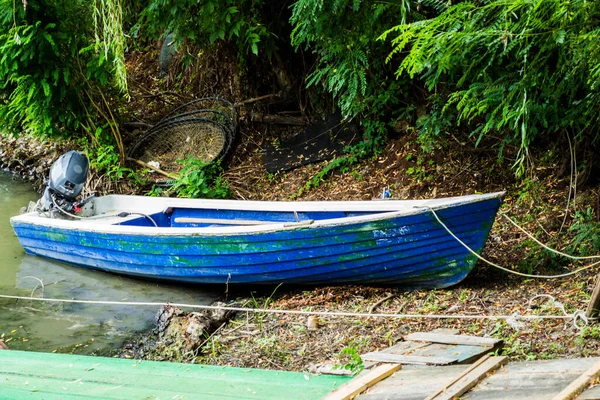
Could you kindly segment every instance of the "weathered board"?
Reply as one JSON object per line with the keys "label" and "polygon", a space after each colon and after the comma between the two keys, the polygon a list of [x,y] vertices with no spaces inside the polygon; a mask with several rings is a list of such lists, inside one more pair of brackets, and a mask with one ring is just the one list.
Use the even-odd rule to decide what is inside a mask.
{"label": "weathered board", "polygon": [[477,365],[473,368],[469,368],[455,380],[441,391],[433,396],[431,400],[450,400],[458,398],[463,394],[476,385],[487,376],[506,363],[509,357],[504,356],[498,356],[496,357],[490,357]]}
{"label": "weathered board", "polygon": [[456,376],[460,375],[467,366],[463,365],[437,366],[429,366],[405,365],[402,369],[393,376],[386,379],[380,382],[361,395],[356,399],[365,400],[378,400],[391,399],[414,400],[422,400],[431,394],[438,392],[440,388],[447,386]]}
{"label": "weathered board", "polygon": [[403,338],[407,341],[423,341],[433,343],[476,346],[485,346],[494,347],[504,342],[500,339],[450,334],[444,334],[432,332],[418,332],[409,334]]}
{"label": "weathered board", "polygon": [[405,341],[383,350],[376,352],[372,352],[361,355],[364,361],[388,362],[406,364],[431,365],[446,365],[454,363],[469,363],[494,350],[502,345],[502,340],[497,339],[458,335],[454,332],[445,330],[436,330],[426,333],[413,333],[404,337]]}
{"label": "weathered board", "polygon": [[[465,400],[550,400],[574,382],[594,365],[600,358],[583,358],[578,359],[519,362],[512,362],[502,367],[494,373],[488,375],[468,392],[459,397]],[[461,365],[441,366],[424,366],[408,365],[392,376],[380,382],[358,397],[361,400],[379,400],[388,399],[421,400],[438,392],[453,381],[470,366]],[[600,387],[596,386],[587,390],[577,397],[578,400],[585,400],[600,399]]]}
{"label": "weathered board", "polygon": [[347,400],[352,399],[363,391],[400,370],[402,365],[398,364],[382,364],[366,372],[355,379],[341,386],[329,394],[324,400]]}
{"label": "weathered board", "polygon": [[311,374],[188,364],[57,354],[2,350],[0,354],[0,398],[5,399],[92,399],[218,399],[318,399],[348,381],[349,377],[331,376],[315,376]]}

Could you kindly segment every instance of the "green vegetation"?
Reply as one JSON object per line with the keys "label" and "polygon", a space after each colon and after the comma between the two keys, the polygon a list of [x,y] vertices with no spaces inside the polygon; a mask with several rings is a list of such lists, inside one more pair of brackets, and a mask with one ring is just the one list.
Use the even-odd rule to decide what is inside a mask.
{"label": "green vegetation", "polygon": [[576,211],[575,215],[575,219],[569,229],[574,235],[573,239],[569,245],[567,250],[582,256],[588,256],[597,255],[600,250],[600,224],[592,209],[588,206],[585,210]]}
{"label": "green vegetation", "polygon": [[114,78],[115,66],[110,60],[112,49],[107,48],[101,51],[97,48],[89,28],[94,22],[87,17],[92,14],[89,2],[77,1],[64,3],[46,0],[32,0],[22,4],[6,0],[0,2],[0,39],[1,43],[0,75],[0,118],[4,131],[15,133],[27,132],[38,137],[84,137],[87,133],[89,142],[96,142],[101,139],[101,133],[107,131],[118,148],[122,151],[122,144],[112,109],[120,103]]}
{"label": "green vegetation", "polygon": [[258,56],[260,50],[270,54],[275,48],[276,35],[271,29],[276,29],[281,20],[275,17],[280,10],[270,2],[246,0],[239,1],[229,0],[223,1],[211,0],[200,3],[194,0],[151,0],[146,7],[137,7],[142,8],[140,20],[131,28],[133,33],[145,38],[153,38],[168,33],[174,33],[175,42],[181,44],[187,41],[192,44],[212,44],[219,40],[234,43],[240,56],[245,57],[250,53]]}
{"label": "green vegetation", "polygon": [[201,161],[193,158],[189,158],[180,162],[183,166],[181,170],[179,179],[174,180],[172,186],[169,191],[176,194],[180,197],[193,198],[225,198],[229,197],[229,190],[228,183],[220,174],[221,171],[220,164],[211,164],[207,165]]}
{"label": "green vegetation", "polygon": [[600,71],[600,52],[596,44],[600,34],[598,21],[600,6],[597,2],[558,0],[537,1],[529,0],[489,0],[484,1],[462,1],[455,4],[440,1],[440,15],[414,23],[404,23],[385,32],[380,38],[392,37],[393,49],[387,60],[400,62],[396,76],[420,77],[428,91],[435,93],[430,101],[439,103],[439,111],[431,114],[422,120],[422,133],[430,141],[436,141],[440,131],[428,126],[464,124],[478,142],[488,133],[502,134],[503,144],[518,143],[519,151],[515,165],[517,173],[522,174],[529,160],[529,146],[539,136],[566,133],[579,138],[598,139],[598,119]]}
{"label": "green vegetation", "polygon": [[[422,149],[429,151],[442,147],[449,134],[473,136],[479,146],[485,136],[493,136],[501,160],[507,145],[518,146],[513,166],[517,175],[523,174],[530,164],[530,147],[537,138],[566,137],[594,144],[598,139],[600,56],[598,48],[600,4],[583,0],[468,0],[455,2],[428,0],[375,3],[361,0],[300,0],[287,4],[259,1],[228,1],[157,0],[128,2],[124,7],[115,1],[76,1],[32,0],[21,4],[4,0],[0,4],[0,37],[3,43],[0,61],[0,115],[4,130],[16,133],[25,132],[41,137],[80,137],[89,143],[91,157],[100,157],[110,145],[120,156],[110,161],[123,166],[125,151],[119,128],[127,85],[124,57],[127,48],[143,49],[146,44],[171,34],[177,46],[184,49],[184,67],[217,42],[225,43],[247,75],[252,76],[264,65],[285,67],[284,58],[305,68],[287,67],[286,74],[304,85],[311,110],[322,111],[338,108],[346,118],[358,121],[363,128],[364,140],[346,149],[346,154],[329,163],[306,183],[304,191],[318,186],[333,171],[347,171],[359,161],[379,155],[391,125],[401,120],[417,128]],[[416,165],[405,171],[417,180],[427,180],[429,165]],[[203,195],[202,191],[193,194],[184,190],[179,195]],[[180,189],[190,185],[181,181]]]}
{"label": "green vegetation", "polygon": [[340,363],[336,365],[337,368],[348,370],[355,375],[359,374],[364,368],[364,364],[362,359],[358,351],[353,347],[344,347],[338,356]]}

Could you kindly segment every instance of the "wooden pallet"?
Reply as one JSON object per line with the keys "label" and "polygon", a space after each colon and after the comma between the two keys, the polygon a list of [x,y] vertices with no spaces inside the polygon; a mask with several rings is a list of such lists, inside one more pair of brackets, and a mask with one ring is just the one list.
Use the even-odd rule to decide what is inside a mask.
{"label": "wooden pallet", "polygon": [[564,359],[506,363],[505,357],[485,357],[482,361],[469,365],[430,366],[416,365],[403,366],[401,370],[371,387],[358,396],[356,400],[381,400],[388,399],[421,400],[459,399],[470,400],[600,400],[600,385],[593,386],[600,372],[600,358]]}
{"label": "wooden pallet", "polygon": [[[365,365],[365,371],[356,378],[342,386],[327,396],[326,400],[342,400],[351,399],[391,376],[401,369],[402,364],[413,365],[445,365],[469,362],[484,357],[466,370],[456,376],[456,380],[442,387],[430,400],[448,399],[466,392],[488,373],[497,368],[505,362],[506,357],[491,357],[487,354],[502,345],[502,340],[497,339],[458,335],[456,330],[440,329],[427,333],[415,333],[405,336],[403,342],[381,351],[360,355]],[[379,362],[384,364],[376,366]]]}
{"label": "wooden pallet", "polygon": [[403,342],[381,351],[362,354],[361,358],[366,362],[380,362],[404,364],[431,365],[443,365],[471,363],[486,354],[494,351],[502,346],[503,341],[499,339],[457,335],[457,330],[439,329],[428,333],[413,333],[405,336]]}

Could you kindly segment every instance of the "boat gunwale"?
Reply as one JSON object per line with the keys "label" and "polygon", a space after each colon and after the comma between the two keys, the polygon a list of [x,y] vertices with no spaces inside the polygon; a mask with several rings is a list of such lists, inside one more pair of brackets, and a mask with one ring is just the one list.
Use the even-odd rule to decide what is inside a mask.
{"label": "boat gunwale", "polygon": [[[313,221],[285,222],[272,222],[266,221],[264,225],[245,225],[194,227],[160,227],[108,224],[95,218],[91,221],[47,218],[35,211],[10,218],[11,226],[19,223],[76,232],[138,236],[166,237],[171,236],[223,236],[263,234],[304,229],[317,229],[375,222],[420,214],[432,209],[437,211],[472,204],[503,197],[505,192],[493,193],[424,200],[397,200],[337,202],[250,202],[235,200],[173,199],[169,200],[191,200],[198,204],[192,207],[190,202],[174,202],[172,206],[166,201],[161,203],[176,208],[215,209],[249,211],[295,211],[304,212],[335,211],[374,212],[374,214],[346,217],[339,217]],[[412,204],[412,207],[401,210],[385,211],[396,203],[399,207],[401,203]],[[270,208],[275,204],[296,205],[303,206],[288,210]],[[138,198],[149,199],[142,196],[109,195],[100,198]],[[355,207],[359,205],[372,205],[385,205],[384,210],[378,210],[374,207]],[[246,204],[270,207],[262,209],[242,207]],[[143,210],[152,214],[164,211],[165,207],[153,211]],[[312,205],[314,209],[302,209],[307,205]],[[234,208],[224,206],[232,206],[233,204],[240,205]],[[330,209],[319,208],[326,206]]]}

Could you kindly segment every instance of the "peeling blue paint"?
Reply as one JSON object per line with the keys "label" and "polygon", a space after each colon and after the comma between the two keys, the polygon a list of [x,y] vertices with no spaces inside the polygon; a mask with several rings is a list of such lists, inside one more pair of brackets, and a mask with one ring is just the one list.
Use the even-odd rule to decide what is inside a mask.
{"label": "peeling blue paint", "polygon": [[[445,231],[430,212],[422,213],[367,222],[325,227],[313,226],[260,233],[219,236],[196,234],[154,235],[150,226],[147,233],[106,233],[61,229],[27,223],[19,220],[11,221],[21,243],[28,253],[34,254],[88,267],[118,273],[149,278],[201,283],[258,284],[274,284],[282,282],[301,284],[338,284],[349,283],[390,284],[414,288],[446,287],[457,283],[469,273],[476,263],[476,258]],[[437,214],[459,238],[478,253],[482,250],[500,204],[500,198],[490,198],[483,200],[438,210]],[[297,217],[301,220],[332,218],[325,213],[303,213],[297,216],[289,213],[237,212],[227,217],[284,221]],[[220,216],[219,210],[176,210],[170,215],[153,217],[164,227],[175,226],[174,217],[214,218]],[[147,217],[127,221],[127,225],[148,226]],[[342,218],[349,214],[339,213]]]}

